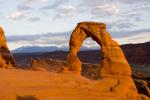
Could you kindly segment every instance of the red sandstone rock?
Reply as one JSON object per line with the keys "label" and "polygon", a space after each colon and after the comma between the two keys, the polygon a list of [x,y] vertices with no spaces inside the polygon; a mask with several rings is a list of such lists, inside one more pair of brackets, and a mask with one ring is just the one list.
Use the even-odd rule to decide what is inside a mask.
{"label": "red sandstone rock", "polygon": [[111,79],[115,80],[115,84],[109,88],[111,89],[108,90],[114,93],[115,93],[115,100],[140,100],[140,96],[138,94],[137,90],[133,81],[131,77],[131,70],[129,65],[121,49],[116,41],[112,40],[110,35],[106,30],[106,26],[104,23],[88,22],[80,22],[72,33],[69,44],[70,48],[67,61],[68,70],[71,71],[76,72],[74,73],[80,74],[81,70],[81,63],[79,59],[78,58],[77,53],[78,53],[83,42],[86,38],[90,37],[95,41],[101,46],[102,58],[100,74],[101,78],[102,78],[100,81],[101,84],[103,80],[108,79],[108,83],[107,81],[104,86],[100,85],[100,88],[96,88],[98,89],[106,87],[110,87],[106,85],[109,83],[112,85],[114,83],[111,83]]}
{"label": "red sandstone rock", "polygon": [[80,22],[72,33],[71,38],[70,36],[70,41],[69,46],[70,44],[70,50],[68,58],[68,67],[70,71],[73,71],[80,72],[81,70],[80,60],[78,59],[77,54],[79,52],[80,48],[81,47],[83,42],[86,38],[90,37],[100,45],[102,50],[102,55],[101,70],[100,74],[101,76],[112,75],[127,76],[131,76],[131,70],[129,65],[121,49],[118,44],[118,43],[111,39],[110,35],[106,30],[106,26],[104,23],[88,22]]}
{"label": "red sandstone rock", "polygon": [[9,50],[7,46],[6,40],[3,29],[0,27],[0,68],[10,68],[15,67],[15,61]]}

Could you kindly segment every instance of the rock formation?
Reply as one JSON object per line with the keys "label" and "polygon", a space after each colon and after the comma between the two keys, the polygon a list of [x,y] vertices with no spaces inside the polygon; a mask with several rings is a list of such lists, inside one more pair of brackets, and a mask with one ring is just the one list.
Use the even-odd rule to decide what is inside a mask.
{"label": "rock formation", "polygon": [[150,90],[148,84],[145,80],[138,79],[134,79],[134,81],[138,90],[139,93],[142,94],[146,95],[150,97]]}
{"label": "rock formation", "polygon": [[10,68],[15,67],[16,63],[15,65],[15,61],[8,48],[6,42],[6,40],[3,29],[0,27],[0,68]]}
{"label": "rock formation", "polygon": [[[77,55],[83,42],[86,38],[90,37],[100,45],[101,49],[102,56],[102,60],[100,66],[101,66],[100,73],[99,73],[101,78],[100,81],[100,83],[107,80],[109,81],[105,83],[109,84],[110,82],[111,86],[108,86],[110,94],[111,93],[116,93],[114,94],[118,97],[114,100],[140,100],[140,96],[138,94],[137,90],[133,81],[131,77],[131,70],[129,65],[122,51],[117,42],[116,42],[111,38],[109,33],[106,30],[106,26],[104,23],[88,22],[80,22],[72,33],[69,44],[70,48],[70,50],[68,56],[67,63],[68,71],[72,72],[79,75],[81,74],[82,67],[81,69],[81,63]],[[115,81],[115,85],[112,84],[111,83],[111,79]],[[100,86],[100,88],[104,88],[106,86]],[[106,89],[107,88],[103,89],[106,90]]]}
{"label": "rock formation", "polygon": [[[100,76],[100,68],[99,64],[95,64],[85,63],[82,62],[82,76],[86,77],[87,78],[93,80],[95,80],[95,82],[99,82],[100,87],[105,90],[108,90],[104,88],[102,87],[106,84],[111,84],[111,86],[110,87],[106,85],[106,87],[111,89],[109,90],[113,93],[115,89],[114,87],[116,86],[117,87],[122,85],[120,84],[124,84],[124,88],[126,88],[128,89],[125,91],[131,91],[137,92],[135,87],[134,86],[134,82],[138,90],[139,95],[140,93],[141,98],[144,98],[141,100],[150,100],[145,98],[150,98],[147,96],[150,96],[149,85],[148,80],[146,83],[145,79],[146,77],[143,79],[138,78],[140,79],[135,78],[133,84],[132,78],[128,76],[129,77],[125,76],[127,78],[125,78],[121,76],[120,75],[120,80],[119,77],[105,78],[101,79]],[[64,73],[68,73],[67,67],[63,67],[65,66],[67,62],[65,61],[53,59],[47,59],[49,58],[45,59],[44,57],[42,58],[35,58],[31,59],[31,69],[34,70],[38,70],[43,71],[45,70],[51,72],[59,72],[57,73],[61,72],[62,69]],[[131,90],[129,90],[128,87],[132,84],[132,87],[134,87],[132,91],[132,88]],[[120,95],[122,93],[122,89],[120,88],[117,90],[120,91]],[[106,83],[104,84],[102,86],[102,83],[105,79]],[[115,82],[113,85],[111,82],[111,80],[114,80]],[[102,89],[101,88],[98,88],[97,87],[97,91],[101,90]],[[110,81],[106,81],[106,79],[110,79]],[[106,92],[109,93],[108,91]],[[129,99],[124,99],[127,100]],[[26,66],[25,68],[27,68]],[[135,74],[134,72],[133,74]],[[106,100],[105,98],[104,100]],[[117,85],[114,85],[115,84]]]}
{"label": "rock formation", "polygon": [[81,69],[81,63],[77,56],[77,54],[81,47],[83,42],[86,38],[90,37],[100,45],[102,54],[101,70],[100,74],[102,75],[100,76],[111,75],[127,76],[131,76],[131,70],[129,65],[121,49],[118,44],[118,43],[111,39],[110,35],[109,34],[106,30],[106,26],[104,23],[88,22],[82,22],[80,23],[79,23],[73,32],[70,38],[70,44],[69,42],[70,47],[70,51],[68,57],[68,62],[67,67],[68,65],[68,70],[73,71],[77,73],[80,73]]}
{"label": "rock formation", "polygon": [[30,66],[31,64],[31,69],[34,70],[44,70],[57,72],[61,70],[66,63],[67,62],[53,59],[47,59],[41,58],[43,59],[37,58],[36,59],[34,58],[31,59],[31,63]]}

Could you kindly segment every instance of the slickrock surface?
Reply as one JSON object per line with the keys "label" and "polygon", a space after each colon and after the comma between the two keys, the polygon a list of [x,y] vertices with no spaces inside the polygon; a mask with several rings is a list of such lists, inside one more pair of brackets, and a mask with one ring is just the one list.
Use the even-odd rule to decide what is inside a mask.
{"label": "slickrock surface", "polygon": [[7,46],[7,44],[3,29],[0,27],[0,68],[10,68],[15,67],[15,61],[10,52]]}
{"label": "slickrock surface", "polygon": [[136,88],[132,87],[134,83],[133,82],[131,78],[127,77],[120,77],[116,78],[110,77],[101,79],[96,81],[94,80],[90,80],[81,76],[74,74],[70,73],[62,74],[44,71],[32,71],[28,70],[4,69],[0,69],[0,100],[140,100],[140,96],[135,93],[137,93]]}
{"label": "slickrock surface", "polygon": [[51,71],[56,72],[62,71],[60,70],[66,65],[66,61],[55,60],[51,59],[46,59],[42,58],[44,59],[37,58],[35,59],[31,59],[31,64],[29,65],[31,65],[30,69],[35,70],[42,70],[50,71],[53,72]]}
{"label": "slickrock surface", "polygon": [[[35,70],[43,70],[53,72],[60,72],[62,68],[66,65],[67,62],[66,61],[51,59],[46,59],[42,58],[44,59],[36,58],[38,59],[32,59],[31,64],[31,65],[30,69]],[[150,84],[149,80],[150,75],[148,75],[150,73],[142,72],[143,73],[135,72],[133,70],[133,74],[132,76],[135,84],[137,88],[139,94],[145,94],[143,95],[148,96],[150,97]],[[100,74],[99,76],[100,70],[100,66],[98,64],[82,63],[82,72],[81,70],[82,76],[83,76],[89,79],[95,80],[99,80],[100,78]],[[146,74],[146,75],[142,75],[142,74]]]}

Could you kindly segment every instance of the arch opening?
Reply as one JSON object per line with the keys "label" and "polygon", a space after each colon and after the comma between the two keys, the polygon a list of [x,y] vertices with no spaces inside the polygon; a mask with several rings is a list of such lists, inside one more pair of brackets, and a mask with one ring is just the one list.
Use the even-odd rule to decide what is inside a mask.
{"label": "arch opening", "polygon": [[101,50],[101,46],[95,41],[90,37],[87,37],[83,42],[79,52],[78,51],[77,55],[79,58],[82,64],[81,69],[82,67],[81,74],[81,75],[87,78],[96,80],[100,79],[100,74],[99,76],[100,70],[100,64],[102,60]]}
{"label": "arch opening", "polygon": [[87,37],[83,42],[81,48],[80,46],[80,50],[77,54],[77,55],[82,63],[96,64],[100,64],[101,62],[102,55],[101,54],[101,46],[95,41],[93,41],[91,37]]}

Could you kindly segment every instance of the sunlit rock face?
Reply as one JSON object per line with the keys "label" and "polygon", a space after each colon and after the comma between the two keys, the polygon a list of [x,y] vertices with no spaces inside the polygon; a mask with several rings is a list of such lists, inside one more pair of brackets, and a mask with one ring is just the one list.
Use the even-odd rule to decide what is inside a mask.
{"label": "sunlit rock face", "polygon": [[86,38],[90,37],[99,44],[101,48],[102,56],[101,69],[100,74],[103,78],[103,76],[112,75],[127,76],[131,76],[131,70],[129,65],[121,49],[116,41],[112,40],[111,36],[110,35],[106,30],[106,26],[104,23],[88,22],[80,22],[72,33],[71,38],[70,36],[70,41],[69,45],[70,47],[70,51],[68,55],[68,63],[67,65],[69,70],[72,71],[77,72],[75,73],[80,73],[81,69],[81,63],[77,56],[78,51],[79,53],[80,47],[81,47],[83,42]]}
{"label": "sunlit rock face", "polygon": [[[96,89],[99,90],[104,89],[105,92],[106,90],[108,94],[110,93],[114,93],[114,97],[111,99],[118,100],[141,100],[134,83],[131,77],[131,70],[129,65],[121,49],[116,41],[112,40],[111,36],[110,35],[106,30],[106,26],[104,23],[88,22],[81,22],[81,24],[80,22],[72,33],[70,38],[70,42],[69,43],[70,49],[67,60],[67,66],[64,72],[67,72],[66,69],[67,68],[69,72],[72,72],[78,75],[80,75],[82,70],[81,65],[81,63],[77,55],[83,42],[86,38],[90,37],[100,45],[101,49],[102,56],[102,60],[99,68],[100,68],[99,74],[100,78],[99,82],[99,88]],[[104,85],[100,85],[103,81],[105,81]],[[106,81],[107,79],[107,83]],[[113,79],[113,83],[112,81]]]}
{"label": "sunlit rock face", "polygon": [[16,66],[15,61],[9,50],[7,46],[7,44],[3,29],[0,27],[0,68],[12,68]]}

